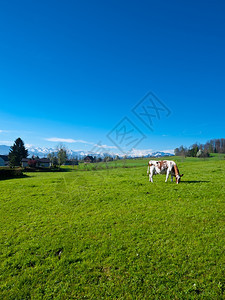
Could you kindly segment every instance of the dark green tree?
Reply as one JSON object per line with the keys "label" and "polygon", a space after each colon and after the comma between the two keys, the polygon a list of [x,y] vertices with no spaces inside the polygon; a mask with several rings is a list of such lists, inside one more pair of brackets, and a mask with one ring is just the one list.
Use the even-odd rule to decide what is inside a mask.
{"label": "dark green tree", "polygon": [[15,166],[20,166],[22,158],[27,158],[28,154],[28,150],[25,148],[24,143],[21,138],[17,138],[14,143],[13,146],[10,147],[9,160],[10,166],[14,167]]}

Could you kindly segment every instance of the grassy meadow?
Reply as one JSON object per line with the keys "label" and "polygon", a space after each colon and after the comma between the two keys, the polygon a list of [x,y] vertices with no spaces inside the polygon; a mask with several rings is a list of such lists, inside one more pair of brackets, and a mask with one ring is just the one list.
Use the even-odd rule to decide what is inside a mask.
{"label": "grassy meadow", "polygon": [[64,169],[64,172],[29,173],[23,178],[0,181],[1,221],[0,225],[1,243],[1,286],[0,295],[1,299],[225,299],[225,159],[222,155],[205,159],[173,157],[184,176],[180,184],[165,182],[165,175],[153,176],[154,183],[149,183],[147,175],[147,159],[140,159],[97,164],[82,165]]}

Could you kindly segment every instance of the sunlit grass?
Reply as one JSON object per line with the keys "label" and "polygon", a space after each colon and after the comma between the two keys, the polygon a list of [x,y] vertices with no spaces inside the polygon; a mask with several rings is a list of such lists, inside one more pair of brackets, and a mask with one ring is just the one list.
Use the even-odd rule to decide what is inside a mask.
{"label": "sunlit grass", "polygon": [[[185,174],[182,181],[179,185],[169,182],[165,183],[165,175],[154,177],[154,184],[148,182],[147,171],[147,159],[123,162],[118,162],[117,167],[98,169],[93,165],[71,168],[70,172],[44,173],[29,173],[27,178],[0,181],[1,197],[1,294],[3,299],[108,299],[116,298],[123,299],[193,299],[197,298],[212,299],[223,299],[225,286],[224,265],[225,260],[224,249],[224,228],[225,222],[224,205],[225,159],[214,157],[207,160],[176,158],[180,171]],[[90,168],[90,172],[84,172],[82,168]],[[108,166],[114,166],[112,161]]]}

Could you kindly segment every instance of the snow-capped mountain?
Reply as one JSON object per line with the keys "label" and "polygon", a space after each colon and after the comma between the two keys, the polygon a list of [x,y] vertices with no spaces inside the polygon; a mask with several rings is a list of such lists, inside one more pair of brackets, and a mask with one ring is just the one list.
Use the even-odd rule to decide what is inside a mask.
{"label": "snow-capped mountain", "polygon": [[26,146],[26,147],[28,150],[29,156],[35,155],[36,156],[42,157],[43,156],[47,156],[49,153],[56,152],[55,149],[51,148],[49,148],[43,147],[45,148],[30,146]]}
{"label": "snow-capped mountain", "polygon": [[156,151],[158,152],[151,150],[153,149],[133,149],[125,156],[133,158],[134,157],[157,157],[168,156],[172,156],[174,155],[174,151],[172,150]]}
{"label": "snow-capped mountain", "polygon": [[[53,152],[57,152],[57,150],[53,148],[41,147],[37,147],[30,145],[25,145],[26,149],[28,149],[28,151],[29,157],[33,156],[33,155],[41,157],[47,157],[48,154]],[[71,157],[76,157],[80,159],[87,155],[94,155],[94,153],[89,152],[85,151],[81,151],[67,150],[68,156]],[[4,145],[0,145],[0,155],[8,155],[10,150],[10,146]]]}
{"label": "snow-capped mountain", "polygon": [[170,152],[169,153],[167,152],[159,152],[161,151],[152,153],[151,157],[152,156],[156,157],[169,156],[174,156],[174,154]]}
{"label": "snow-capped mountain", "polygon": [[[34,156],[45,157],[50,153],[57,152],[57,150],[53,148],[39,147],[37,147],[26,145],[26,147],[28,150],[29,156],[36,155]],[[83,151],[76,151],[68,149],[67,152],[67,153],[69,157],[73,157],[82,158],[88,154]]]}
{"label": "snow-capped mountain", "polygon": [[[133,149],[128,153],[126,154],[127,159],[128,158],[141,157],[154,157],[169,156],[173,156],[173,150],[169,150],[153,152],[151,149],[137,150],[139,149]],[[90,155],[103,158],[107,156],[115,157],[117,155],[122,158],[126,155],[120,153],[106,152],[102,152],[80,151],[68,150],[67,152],[69,157],[75,157],[79,159],[81,159],[87,155]],[[47,157],[48,154],[53,152],[57,152],[56,149],[52,148],[41,147],[37,147],[30,145],[25,145],[28,150],[29,156],[30,157],[34,155],[36,156],[43,157]],[[0,155],[8,155],[10,147],[5,145],[0,145]]]}

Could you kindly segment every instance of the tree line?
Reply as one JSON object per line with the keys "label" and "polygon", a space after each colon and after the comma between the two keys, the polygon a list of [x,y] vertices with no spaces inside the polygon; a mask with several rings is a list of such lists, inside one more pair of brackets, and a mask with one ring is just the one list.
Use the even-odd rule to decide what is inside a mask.
{"label": "tree line", "polygon": [[[23,140],[21,138],[17,138],[14,143],[10,148],[9,155],[9,163],[10,167],[21,166],[21,162],[23,158],[27,158],[28,156],[28,151],[25,147]],[[52,166],[57,167],[55,166],[60,166],[65,163],[68,158],[67,150],[63,145],[59,145],[56,149],[56,152],[55,152],[48,154],[47,159],[48,157],[50,161]],[[39,158],[33,156],[28,163],[31,167],[36,165],[36,159],[38,159]],[[76,160],[75,158],[71,159],[74,161],[74,165],[76,164]]]}
{"label": "tree line", "polygon": [[[212,139],[204,144],[194,144],[188,148],[182,145],[174,150],[175,155],[179,156],[200,157],[209,157],[211,153],[225,153],[225,138],[219,139]],[[28,157],[28,150],[25,148],[24,143],[21,138],[17,138],[12,147],[11,145],[9,156],[9,162],[12,167],[21,165],[21,160]],[[52,166],[60,166],[64,164],[68,158],[68,152],[66,148],[61,144],[56,148],[56,152],[49,153],[47,157],[50,161]],[[95,157],[94,158],[93,162],[105,161],[105,162],[113,160],[113,158],[108,156],[103,159]],[[73,163],[75,166],[78,162],[78,158],[72,158]],[[119,157],[115,158],[118,159]]]}
{"label": "tree line", "polygon": [[[47,157],[50,161],[52,166],[54,167],[64,165],[66,161],[68,158],[67,148],[60,144],[56,149],[56,152],[49,153],[47,156]],[[73,163],[74,165],[77,164],[77,160],[73,158]]]}
{"label": "tree line", "polygon": [[[78,163],[78,158],[76,157],[69,157],[68,153],[68,149],[62,144],[60,144],[56,147],[56,151],[48,154],[47,157],[50,160],[51,166],[55,167],[60,166],[66,163],[66,162],[69,158],[70,160],[71,165],[77,165]],[[23,158],[27,158],[29,154],[28,155],[28,150],[26,149],[23,141],[21,138],[17,138],[14,143],[10,148],[9,157],[9,163],[10,167],[21,166],[21,162]],[[108,162],[113,160],[113,157],[109,156],[105,156],[104,158],[94,156],[93,158],[93,162]],[[32,158],[28,160],[28,164],[31,168],[32,167],[36,166],[37,160],[40,157],[36,156],[32,156]],[[115,159],[119,159],[119,156],[116,156]]]}
{"label": "tree line", "polygon": [[204,144],[200,144],[196,143],[189,147],[190,148],[185,147],[182,145],[174,150],[175,155],[179,156],[200,157],[209,157],[210,155],[210,153],[225,153],[225,139],[223,138],[219,139],[212,139]]}

